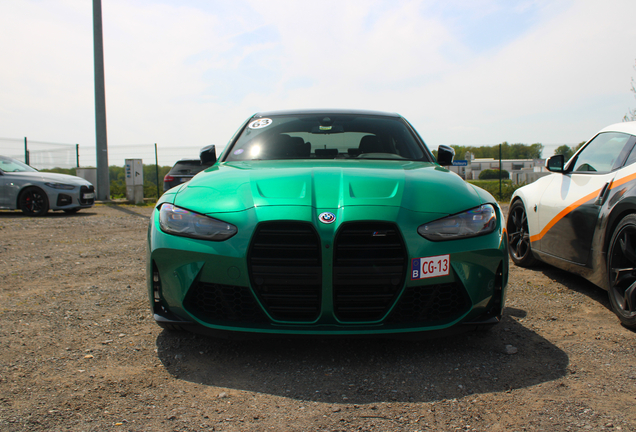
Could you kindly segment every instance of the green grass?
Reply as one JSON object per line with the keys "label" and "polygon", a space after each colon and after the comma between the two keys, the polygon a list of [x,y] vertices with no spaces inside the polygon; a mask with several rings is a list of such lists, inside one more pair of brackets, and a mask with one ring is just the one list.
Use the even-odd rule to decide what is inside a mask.
{"label": "green grass", "polygon": [[513,184],[511,180],[502,180],[501,185],[501,196],[499,192],[500,189],[499,180],[467,180],[467,182],[477,186],[484,189],[490,193],[500,202],[508,202],[515,190],[523,185]]}

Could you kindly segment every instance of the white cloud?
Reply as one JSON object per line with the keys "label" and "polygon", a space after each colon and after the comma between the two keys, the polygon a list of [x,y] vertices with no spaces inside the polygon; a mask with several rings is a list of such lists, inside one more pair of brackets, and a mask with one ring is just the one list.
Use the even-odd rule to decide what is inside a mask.
{"label": "white cloud", "polygon": [[[636,31],[631,21],[636,12],[636,3],[629,1],[520,1],[512,4],[498,0],[482,0],[477,3],[421,1],[278,1],[193,2],[165,0],[161,2],[112,0],[103,2],[109,146],[157,142],[160,147],[223,145],[243,120],[257,110],[322,107],[379,109],[400,112],[412,122],[430,144],[493,144],[506,140],[512,142],[577,143],[609,123],[620,120],[628,108],[636,105],[629,88],[636,52],[630,50]],[[0,3],[0,26],[5,43],[0,46],[4,67],[0,69],[0,136],[94,145],[92,18],[91,3],[79,0],[24,1]]]}

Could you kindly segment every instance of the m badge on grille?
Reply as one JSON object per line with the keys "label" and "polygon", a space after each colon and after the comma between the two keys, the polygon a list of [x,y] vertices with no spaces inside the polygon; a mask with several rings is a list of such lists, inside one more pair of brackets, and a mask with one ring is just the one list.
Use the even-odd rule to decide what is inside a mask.
{"label": "m badge on grille", "polygon": [[319,219],[322,223],[329,224],[333,223],[336,219],[336,215],[330,212],[324,212],[319,215]]}

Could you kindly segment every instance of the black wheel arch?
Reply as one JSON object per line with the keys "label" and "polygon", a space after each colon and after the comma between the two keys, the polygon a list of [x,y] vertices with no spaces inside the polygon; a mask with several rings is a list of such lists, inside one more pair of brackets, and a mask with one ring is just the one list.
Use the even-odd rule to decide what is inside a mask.
{"label": "black wheel arch", "polygon": [[27,189],[32,188],[36,188],[40,189],[44,193],[46,192],[40,187],[36,185],[32,184],[28,183],[30,184],[23,185],[17,194],[15,200],[15,209],[20,209],[20,199],[22,195]]}
{"label": "black wheel arch", "polygon": [[620,222],[628,215],[636,213],[636,196],[632,197],[627,197],[623,199],[612,208],[611,211],[607,217],[607,223],[604,235],[602,250],[605,255],[607,255],[613,233]]}

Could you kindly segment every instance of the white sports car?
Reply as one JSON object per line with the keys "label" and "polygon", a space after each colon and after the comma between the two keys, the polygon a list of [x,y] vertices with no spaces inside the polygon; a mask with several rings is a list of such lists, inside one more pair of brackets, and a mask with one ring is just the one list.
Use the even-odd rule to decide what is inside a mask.
{"label": "white sports car", "polygon": [[562,155],[551,156],[546,162],[547,169],[553,173],[517,190],[512,197],[507,223],[510,257],[517,266],[529,267],[539,260],[584,277],[608,292],[612,309],[627,328],[636,329],[636,163],[636,122],[625,122],[608,126],[593,137],[566,163]]}

